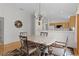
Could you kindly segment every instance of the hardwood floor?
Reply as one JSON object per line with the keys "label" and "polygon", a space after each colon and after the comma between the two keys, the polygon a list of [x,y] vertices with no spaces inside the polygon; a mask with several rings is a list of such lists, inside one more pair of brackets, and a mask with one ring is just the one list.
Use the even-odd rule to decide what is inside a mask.
{"label": "hardwood floor", "polygon": [[2,55],[4,50],[4,45],[2,44],[0,44],[0,55]]}

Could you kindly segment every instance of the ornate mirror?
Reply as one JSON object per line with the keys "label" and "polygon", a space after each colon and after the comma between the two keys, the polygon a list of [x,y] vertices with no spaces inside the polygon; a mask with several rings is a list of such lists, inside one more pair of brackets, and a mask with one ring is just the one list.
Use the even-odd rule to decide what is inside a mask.
{"label": "ornate mirror", "polygon": [[21,28],[23,25],[21,21],[20,20],[16,20],[18,21],[15,21],[15,27],[17,28]]}

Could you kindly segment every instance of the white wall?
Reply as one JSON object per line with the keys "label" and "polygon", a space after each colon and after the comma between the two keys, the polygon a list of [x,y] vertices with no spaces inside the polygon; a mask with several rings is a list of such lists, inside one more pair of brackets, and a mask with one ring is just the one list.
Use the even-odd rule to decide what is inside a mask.
{"label": "white wall", "polygon": [[[18,41],[18,36],[20,31],[24,31],[28,32],[29,35],[30,33],[30,25],[31,27],[30,22],[30,17],[29,13],[26,12],[26,13],[23,11],[21,11],[17,8],[16,7],[14,4],[0,4],[0,17],[4,17],[4,44],[10,43],[13,42]],[[17,20],[22,20],[23,24],[23,27],[21,28],[17,28],[14,26],[14,22]]]}
{"label": "white wall", "polygon": [[[4,17],[4,33],[5,35],[4,35],[4,40],[6,41],[4,42],[5,44],[10,43],[18,40],[18,36],[20,31],[25,31],[28,32],[29,35],[34,31],[34,27],[33,24],[34,24],[33,21],[34,19],[33,19],[33,13],[32,12],[35,10],[37,12],[39,8],[38,7],[40,6],[38,4],[36,4],[33,6],[33,4],[30,5],[29,3],[27,6],[26,5],[24,5],[24,8],[26,8],[26,11],[21,11],[21,10],[19,10],[16,6],[16,4],[0,4],[0,17]],[[23,27],[21,29],[17,28],[14,26],[14,22],[19,19],[19,20],[22,20],[23,23]],[[42,13],[44,13],[46,9],[48,9],[48,7],[46,7],[46,9],[42,9]],[[47,16],[49,12],[46,12],[47,13]],[[43,8],[44,6],[42,7]],[[50,18],[50,17],[47,17]],[[46,5],[46,6],[48,6]],[[33,8],[33,7],[35,7]],[[31,8],[29,9],[29,8]],[[19,6],[20,7],[20,6]],[[23,7],[23,6],[22,6]],[[49,10],[48,10],[49,11]]]}

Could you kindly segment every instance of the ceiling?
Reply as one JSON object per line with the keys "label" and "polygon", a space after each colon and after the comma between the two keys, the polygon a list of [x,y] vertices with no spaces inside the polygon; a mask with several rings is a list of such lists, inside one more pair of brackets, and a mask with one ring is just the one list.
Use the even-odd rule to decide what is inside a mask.
{"label": "ceiling", "polygon": [[19,9],[30,13],[38,12],[39,10],[39,4],[40,6],[40,11],[42,15],[46,17],[46,19],[50,20],[48,21],[57,20],[68,20],[69,16],[75,15],[76,11],[77,11],[78,5],[77,3],[39,3],[41,4],[35,3],[17,3],[15,4],[17,8],[21,8]]}
{"label": "ceiling", "polygon": [[42,4],[42,12],[44,9],[44,14],[46,14],[47,18],[51,20],[49,21],[54,20],[66,20],[70,17],[69,16],[75,15],[75,14],[77,10],[78,4],[73,4],[69,3],[71,4],[65,3],[61,4],[63,3],[56,4],[54,3],[52,4]]}

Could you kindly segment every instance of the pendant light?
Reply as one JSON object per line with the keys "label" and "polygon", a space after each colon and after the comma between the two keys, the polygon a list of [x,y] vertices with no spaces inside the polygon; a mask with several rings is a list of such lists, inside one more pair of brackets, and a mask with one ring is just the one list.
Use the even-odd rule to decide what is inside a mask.
{"label": "pendant light", "polygon": [[39,2],[39,15],[38,13],[39,21],[40,21],[42,17],[41,12],[41,6]]}

